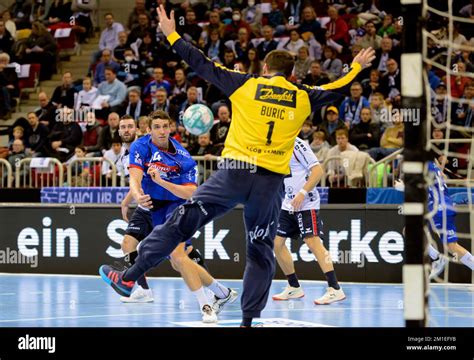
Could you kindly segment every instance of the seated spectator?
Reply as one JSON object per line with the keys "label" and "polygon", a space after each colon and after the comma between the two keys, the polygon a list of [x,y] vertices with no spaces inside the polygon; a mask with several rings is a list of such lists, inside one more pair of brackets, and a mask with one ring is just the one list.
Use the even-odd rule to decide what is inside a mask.
{"label": "seated spectator", "polygon": [[463,95],[465,86],[472,81],[472,78],[468,76],[460,74],[467,72],[466,71],[466,65],[463,61],[459,61],[455,64],[457,69],[457,71],[455,72],[459,73],[459,75],[450,75],[451,79],[451,96],[455,98],[461,98]]}
{"label": "seated spectator", "polygon": [[171,92],[171,85],[168,81],[164,79],[164,73],[162,68],[158,67],[156,68],[155,68],[153,72],[153,76],[154,80],[147,84],[143,92],[143,96],[148,97],[153,96],[157,89],[162,88],[166,89],[168,96]]}
{"label": "seated spectator", "polygon": [[106,28],[101,32],[99,43],[99,51],[93,60],[93,63],[95,63],[105,49],[112,51],[116,48],[119,43],[118,37],[119,33],[124,32],[124,28],[122,24],[115,22],[113,14],[107,12],[104,16]]}
{"label": "seated spectator", "polygon": [[143,41],[138,49],[140,61],[147,72],[152,72],[154,67],[160,67],[169,62],[173,60],[173,56],[178,56],[172,52],[170,48],[167,48],[163,43],[157,43],[156,38],[151,32],[146,32],[143,37]]}
{"label": "seated spectator", "polygon": [[95,70],[94,79],[94,85],[97,86],[106,80],[105,73],[106,68],[110,68],[114,69],[114,72],[117,73],[120,71],[120,65],[114,61],[112,59],[112,53],[110,49],[106,49],[102,51],[102,53],[101,62],[98,64]]}
{"label": "seated spectator", "polygon": [[127,32],[123,31],[118,33],[118,45],[114,48],[113,53],[113,61],[114,61],[120,64],[124,62],[125,61],[125,57],[124,53],[126,49],[129,49],[129,46],[127,44],[128,40],[128,36]]}
{"label": "seated spectator", "polygon": [[377,92],[373,94],[370,100],[370,104],[371,114],[372,123],[377,124],[382,128],[379,129],[383,132],[389,124],[386,120],[387,120],[387,115],[389,112],[389,110],[385,103],[384,99],[383,94]]}
{"label": "seated spectator", "polygon": [[135,26],[139,24],[140,19],[140,15],[145,15],[148,19],[152,19],[149,11],[147,10],[146,5],[146,1],[144,0],[135,0],[135,6],[132,11],[129,15],[127,25],[128,29],[133,29]]}
{"label": "seated spectator", "polygon": [[377,34],[378,35],[383,38],[387,36],[389,36],[395,33],[395,29],[393,25],[393,15],[391,14],[386,14],[383,20],[382,26],[378,29]]}
{"label": "seated spectator", "polygon": [[246,28],[249,34],[251,33],[251,29],[249,25],[249,24],[242,20],[241,12],[238,8],[234,8],[233,12],[232,13],[232,21],[225,27],[224,34],[224,40],[236,40],[237,38],[238,30],[242,28]]}
{"label": "seated spectator", "polygon": [[302,19],[298,27],[298,32],[306,42],[308,40],[312,37],[317,38],[319,34],[318,34],[321,29],[321,26],[317,19],[317,15],[315,9],[311,6],[305,6],[302,12]]}
{"label": "seated spectator", "polygon": [[75,160],[84,158],[87,156],[85,146],[77,146],[74,150],[74,155],[64,163],[67,166],[71,167],[72,178],[69,186],[76,187],[87,187],[91,185],[91,181],[90,164],[88,161],[83,161],[75,162]]}
{"label": "seated spectator", "polygon": [[347,127],[350,128],[359,123],[361,119],[360,116],[362,108],[366,107],[370,107],[370,104],[366,98],[362,94],[362,88],[361,84],[357,82],[353,82],[350,88],[351,97],[345,97],[345,99],[340,106],[339,110],[341,119],[345,122]]}
{"label": "seated spectator", "polygon": [[76,22],[76,26],[74,28],[78,35],[79,43],[83,43],[87,41],[87,38],[93,36],[94,32],[92,18],[93,12],[97,10],[97,4],[95,0],[73,0],[72,3],[71,10],[73,11],[73,15]]}
{"label": "seated spectator", "polygon": [[385,130],[380,141],[380,147],[373,148],[368,151],[369,155],[376,161],[378,161],[398,150],[402,148],[404,143],[404,124],[401,116],[399,111],[393,111],[392,116],[392,120],[393,124]]}
{"label": "seated spectator", "polygon": [[141,100],[140,95],[140,91],[137,89],[131,89],[128,93],[128,102],[124,105],[122,110],[121,115],[127,115],[132,116],[134,120],[138,120],[138,118],[142,116],[146,116],[150,113],[150,109],[148,105]]}
{"label": "seated spectator", "polygon": [[281,35],[286,31],[286,27],[285,26],[287,22],[283,13],[280,9],[277,1],[272,1],[271,4],[271,11],[267,14],[268,24],[272,29],[275,29],[275,33],[277,36]]}
{"label": "seated spectator", "polygon": [[300,48],[305,45],[304,41],[300,38],[300,35],[297,30],[292,30],[290,33],[290,39],[285,43],[279,46],[279,48],[289,51],[292,55],[296,56],[298,52],[299,48]]}
{"label": "seated spectator", "polygon": [[[358,149],[353,145],[349,143],[349,139],[348,130],[345,128],[336,130],[336,140],[337,144],[330,149],[327,154],[327,159],[332,158],[330,157],[340,156],[342,152],[347,151],[358,151]],[[346,169],[343,165],[343,162],[337,160],[333,160],[328,162],[327,168],[327,172],[329,183],[333,186],[339,185],[342,180],[344,179],[347,174]]]}
{"label": "seated spectator", "polygon": [[32,24],[32,30],[31,34],[26,41],[25,49],[21,61],[28,64],[35,63],[39,63],[41,66],[39,81],[49,80],[56,69],[57,45],[55,40],[46,27],[41,22],[37,21]]}
{"label": "seated spectator", "polygon": [[267,25],[262,28],[262,34],[264,39],[258,44],[257,48],[259,56],[259,59],[263,61],[267,54],[271,51],[277,49],[278,45],[278,42],[274,40],[273,35],[273,30],[271,26]]}
{"label": "seated spectator", "polygon": [[249,49],[251,45],[249,38],[249,33],[247,29],[243,27],[239,29],[238,34],[238,39],[233,42],[233,49],[236,55],[236,60],[239,62],[245,62],[248,58],[247,54]]}
{"label": "seated spectator", "polygon": [[247,7],[243,9],[242,13],[242,17],[244,21],[248,23],[252,31],[255,36],[259,36],[261,31],[262,17],[263,15],[260,7],[255,4],[255,0],[248,0]]}
{"label": "seated spectator", "polygon": [[174,82],[175,84],[170,97],[170,101],[179,109],[184,101],[185,101],[188,88],[192,85],[187,79],[184,69],[178,68],[180,69],[176,69]]}
{"label": "seated spectator", "polygon": [[306,76],[307,75],[311,65],[312,60],[314,60],[309,57],[309,52],[308,47],[304,46],[303,46],[299,48],[297,58],[295,62],[294,69],[294,73],[298,81],[301,82]]}
{"label": "seated spectator", "polygon": [[362,80],[361,84],[363,89],[363,96],[367,98],[370,102],[372,96],[376,93],[380,93],[380,74],[378,70],[374,69],[373,68],[370,72],[369,78]]}
{"label": "seated spectator", "polygon": [[326,139],[332,147],[336,144],[336,130],[341,129],[347,129],[346,125],[339,117],[339,110],[334,106],[329,106],[325,112],[325,117],[323,121],[318,130],[324,131],[326,135]]}
{"label": "seated spectator", "polygon": [[51,130],[55,124],[56,120],[56,113],[57,107],[53,105],[48,96],[45,92],[40,92],[38,95],[38,100],[40,106],[35,112],[40,122],[46,126]]}
{"label": "seated spectator", "polygon": [[390,59],[394,59],[397,61],[401,58],[398,51],[394,49],[393,44],[393,40],[388,37],[384,37],[381,41],[381,46],[376,52],[376,57],[372,64],[372,68],[377,69],[382,75],[388,71],[387,62]]}
{"label": "seated spectator", "polygon": [[65,71],[62,77],[62,84],[56,87],[53,93],[51,101],[53,105],[57,108],[61,108],[65,107],[73,109],[75,104],[75,97],[77,92],[73,85],[73,80],[72,73],[68,71]]}
{"label": "seated spectator", "polygon": [[107,67],[105,71],[105,76],[106,80],[99,85],[98,90],[98,96],[104,96],[108,97],[108,100],[103,101],[101,105],[101,109],[96,112],[97,118],[105,118],[111,112],[115,112],[119,111],[121,106],[127,95],[127,90],[125,85],[116,78],[116,73],[115,68]]}
{"label": "seated spectator", "polygon": [[82,140],[82,131],[80,127],[73,117],[74,110],[64,108],[60,110],[62,112],[61,116],[63,121],[56,122],[48,137],[48,143],[46,147],[47,151],[47,156],[56,158],[62,162],[66,161],[74,155],[74,151],[77,146],[81,144]]}
{"label": "seated spectator", "polygon": [[332,41],[339,45],[344,47],[348,47],[350,39],[349,38],[349,28],[347,24],[342,17],[340,17],[336,8],[331,5],[328,9],[328,15],[330,19],[329,23],[325,25],[327,30],[326,35],[327,42]]}
{"label": "seated spectator", "polygon": [[[151,112],[158,110],[161,110],[166,112],[169,114],[170,118],[176,121],[178,115],[176,106],[170,102],[167,98],[167,91],[163,88],[158,88],[152,98],[152,102],[151,109],[148,110]],[[147,113],[143,115],[148,115]]]}
{"label": "seated spectator", "polygon": [[47,15],[46,16],[46,25],[53,25],[62,22],[69,23],[72,16],[71,2],[64,0],[53,0],[51,4]]}
{"label": "seated spectator", "polygon": [[397,62],[393,59],[389,59],[387,62],[387,73],[384,74],[380,82],[380,88],[381,92],[387,100],[391,103],[396,105],[400,105],[401,99],[401,77],[399,68]]}
{"label": "seated spectator", "polygon": [[376,50],[380,48],[382,39],[376,32],[376,28],[374,22],[368,20],[365,24],[365,35],[360,38],[357,42],[356,44],[360,45],[362,48],[366,48],[371,47]]}
{"label": "seated spectator", "polygon": [[336,51],[332,47],[326,46],[324,49],[323,54],[325,59],[322,63],[322,74],[326,75],[331,81],[338,79],[342,74],[342,61],[336,57],[337,55]]}
{"label": "seated spectator", "polygon": [[94,112],[91,111],[86,113],[87,118],[85,130],[83,132],[83,139],[84,153],[87,153],[86,149],[90,149],[91,156],[95,156],[94,149],[98,155],[101,155],[99,151],[98,143],[100,138],[101,128],[97,120],[96,120]]}
{"label": "seated spectator", "polygon": [[[447,88],[445,82],[440,82],[435,90],[434,94],[432,94],[432,115],[437,123],[440,124],[446,121],[447,119],[449,100],[447,96]],[[466,87],[465,90],[466,92]]]}
{"label": "seated spectator", "polygon": [[[121,159],[123,155],[123,152],[121,140],[119,136],[118,136],[113,139],[111,148],[104,152],[103,158],[110,160],[114,164],[116,168],[116,172],[117,180],[120,181],[120,177],[122,173],[123,169],[121,167]],[[105,181],[102,181],[106,184],[110,184],[110,180],[112,179],[113,174],[111,164],[107,161],[102,161],[101,173]]]}
{"label": "seated spectator", "polygon": [[261,75],[263,69],[262,68],[262,63],[259,59],[258,50],[254,48],[250,48],[248,52],[248,58],[247,62],[248,64],[247,69],[247,73],[257,75]]}
{"label": "seated spectator", "polygon": [[143,116],[138,119],[137,128],[137,130],[136,135],[137,133],[137,138],[139,138],[143,136],[148,134],[150,131],[149,123],[149,119],[148,116]]}
{"label": "seated spectator", "polygon": [[78,111],[85,108],[88,109],[92,108],[92,104],[98,95],[98,89],[92,85],[92,81],[90,77],[85,77],[82,82],[83,88],[78,94],[74,108]]}
{"label": "seated spectator", "polygon": [[177,124],[175,120],[173,119],[171,119],[170,124],[170,137],[175,139],[176,140],[180,143],[182,142],[182,139],[180,134],[177,129]]}
{"label": "seated spectator", "polygon": [[153,33],[153,30],[150,25],[150,21],[149,17],[145,14],[140,14],[138,17],[138,24],[135,25],[132,29],[128,35],[127,44],[129,47],[133,44],[140,40],[142,42],[145,35],[145,34],[149,33]]}
{"label": "seated spectator", "polygon": [[218,11],[213,10],[209,14],[209,22],[208,24],[204,26],[203,35],[206,41],[207,40],[208,40],[210,36],[212,31],[215,30],[219,33],[219,38],[223,38],[225,31],[225,26],[220,20],[220,15]]}
{"label": "seated spectator", "polygon": [[350,142],[360,150],[368,150],[375,147],[379,146],[380,136],[380,128],[378,124],[372,123],[371,118],[371,108],[363,108],[361,111],[361,122],[355,125],[350,131]]}
{"label": "seated spectator", "polygon": [[210,34],[207,42],[204,48],[204,52],[208,58],[213,61],[221,63],[224,57],[224,52],[226,48],[221,38],[217,29],[212,29],[214,30],[210,30]]}
{"label": "seated spectator", "polygon": [[[9,10],[5,10],[2,15],[2,16],[0,20],[3,20],[4,25],[6,29],[11,35],[13,38],[14,39],[16,40],[17,36],[17,31],[15,22],[12,20],[10,11]],[[0,45],[0,49],[2,48]]]}
{"label": "seated spectator", "polygon": [[218,108],[217,115],[219,122],[212,127],[210,132],[211,136],[211,141],[213,145],[216,150],[216,155],[220,155],[224,147],[224,144],[226,140],[230,126],[231,120],[229,107],[226,105],[222,105]]}
{"label": "seated spectator", "polygon": [[301,139],[305,141],[309,144],[311,144],[313,141],[313,135],[314,131],[312,127],[312,125],[313,125],[311,120],[307,119],[303,124],[302,128],[298,136]]}
{"label": "seated spectator", "polygon": [[38,118],[35,112],[30,112],[27,114],[27,118],[30,125],[25,134],[26,143],[28,147],[27,150],[27,154],[33,157],[44,156],[47,154],[46,150],[46,146],[48,141],[49,129],[44,125],[40,123]]}
{"label": "seated spectator", "polygon": [[94,153],[94,156],[103,156],[106,150],[110,149],[112,145],[112,140],[118,136],[119,124],[120,118],[117,112],[111,112],[108,117],[108,125],[104,127],[101,131],[96,145],[88,146],[85,147],[87,153]]}
{"label": "seated spectator", "polygon": [[185,40],[194,44],[195,46],[198,42],[200,37],[201,37],[202,29],[196,22],[196,13],[192,8],[188,8],[185,12],[185,21],[183,26],[178,26],[178,31]]}
{"label": "seated spectator", "polygon": [[462,100],[468,101],[464,103],[458,103],[455,110],[455,114],[453,114],[453,124],[465,127],[466,128],[472,128],[474,125],[474,81],[468,83],[464,88],[464,94]]}
{"label": "seated spectator", "polygon": [[[23,140],[19,139],[17,139],[13,141],[12,145],[12,149],[8,153],[7,161],[9,162],[12,168],[13,169],[17,169],[19,162],[23,159],[27,157]],[[2,175],[2,182],[5,182],[9,173],[5,172]],[[24,177],[26,170],[24,167],[20,172],[20,178]]]}
{"label": "seated spectator", "polygon": [[132,49],[126,49],[124,53],[125,57],[125,61],[120,65],[120,69],[117,75],[118,79],[124,83],[128,87],[143,87],[144,70],[140,62],[136,58],[134,53]]}
{"label": "seated spectator", "polygon": [[227,68],[228,69],[235,70],[236,59],[234,51],[231,49],[226,48],[224,51],[224,57],[223,66]]}
{"label": "seated spectator", "polygon": [[302,83],[307,85],[310,86],[320,86],[326,84],[330,82],[328,78],[326,76],[322,75],[321,66],[318,60],[313,60],[311,63],[310,67],[310,71],[305,77],[302,81]]}
{"label": "seated spectator", "polygon": [[211,142],[211,137],[209,133],[204,133],[206,134],[199,135],[198,138],[197,143],[193,146],[188,149],[189,153],[193,156],[195,156],[216,155],[218,151],[219,150],[215,149]]}
{"label": "seated spectator", "polygon": [[3,52],[12,55],[12,51],[15,40],[10,31],[6,29],[5,23],[1,18],[0,20],[0,53]]}
{"label": "seated spectator", "polygon": [[18,95],[18,91],[16,90],[18,82],[18,78],[14,68],[7,67],[10,61],[10,56],[6,53],[0,53],[0,119],[7,120],[11,118],[12,108],[14,106],[15,102],[13,98]]}
{"label": "seated spectator", "polygon": [[8,145],[8,147],[4,147],[0,148],[0,158],[5,159],[10,155],[13,149],[14,142],[18,140],[21,140],[21,144],[24,145],[23,140],[24,142],[24,128],[20,126],[16,126],[13,130],[13,138],[9,140]]}
{"label": "seated spectator", "polygon": [[313,140],[310,145],[310,146],[320,163],[323,163],[327,157],[327,154],[330,148],[329,144],[326,140],[326,134],[322,131],[316,131],[313,135]]}

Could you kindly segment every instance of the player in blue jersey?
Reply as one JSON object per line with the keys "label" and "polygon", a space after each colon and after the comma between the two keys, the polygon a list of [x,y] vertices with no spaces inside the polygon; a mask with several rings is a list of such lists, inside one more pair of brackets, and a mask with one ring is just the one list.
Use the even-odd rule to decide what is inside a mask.
{"label": "player in blue jersey", "polygon": [[[431,224],[432,229],[437,232],[441,239],[443,244],[447,244],[448,250],[453,255],[462,263],[474,271],[474,258],[472,254],[458,243],[458,238],[456,232],[455,219],[456,213],[454,209],[452,200],[448,192],[448,188],[446,184],[442,170],[433,160],[428,163],[428,168],[432,183],[428,189],[428,211],[436,211]],[[437,277],[443,270],[446,263],[446,259],[440,255],[439,251],[430,244],[428,251],[430,257],[433,261],[430,279]]]}
{"label": "player in blue jersey", "polygon": [[[130,193],[137,202],[138,206],[130,220],[122,246],[124,253],[128,254],[128,261],[132,266],[137,256],[136,248],[139,242],[145,238],[152,230],[154,226],[163,224],[172,212],[182,204],[191,196],[197,187],[197,179],[196,164],[187,151],[175,140],[170,137],[170,119],[167,113],[162,111],[156,111],[150,115],[150,123],[151,133],[133,142],[130,147],[129,152]],[[217,322],[217,314],[221,310],[225,303],[234,301],[237,296],[235,291],[225,287],[211,277],[205,269],[196,263],[203,265],[201,256],[188,242],[183,243],[169,256],[174,269],[179,271],[190,289],[196,296],[203,311],[203,322]],[[153,296],[143,275],[139,280],[131,296],[124,296],[121,300],[125,302],[144,302],[153,301]],[[133,126],[128,126],[131,119],[125,118],[121,120],[121,135],[124,140],[132,136]],[[210,302],[203,288],[204,284],[214,295],[214,301]],[[192,278],[188,275],[190,271],[199,273],[199,279]],[[101,273],[106,281],[110,280]]]}
{"label": "player in blue jersey", "polygon": [[[449,194],[447,185],[444,179],[444,175],[441,167],[437,165],[435,161],[428,161],[428,167],[429,177],[430,177],[428,189],[428,210],[431,214],[435,210],[435,214],[430,222],[430,229],[439,236],[443,245],[447,244],[448,251],[455,256],[462,263],[474,271],[474,258],[472,254],[458,243],[458,239],[456,231],[455,219],[456,213],[454,209],[452,200]],[[428,249],[428,253],[432,261],[432,269],[429,278],[432,279],[440,275],[444,268],[446,263],[446,259],[440,255],[440,253],[433,245],[429,244]],[[402,181],[395,185],[398,190],[405,190]]]}

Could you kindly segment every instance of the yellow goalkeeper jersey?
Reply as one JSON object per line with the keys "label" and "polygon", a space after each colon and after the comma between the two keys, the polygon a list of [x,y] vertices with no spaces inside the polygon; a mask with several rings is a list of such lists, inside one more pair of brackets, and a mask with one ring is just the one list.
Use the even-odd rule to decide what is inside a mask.
{"label": "yellow goalkeeper jersey", "polygon": [[361,70],[361,66],[356,63],[346,75],[337,81],[318,87],[310,87],[306,85],[293,84],[287,80],[283,74],[276,74],[272,76],[257,76],[230,70],[208,59],[202,52],[185,41],[176,32],[169,35],[168,39],[173,49],[198,75],[216,86],[230,99],[232,106],[232,119],[222,156],[226,158],[247,162],[274,172],[286,175],[290,173],[289,163],[293,152],[295,138],[301,129],[302,125],[312,112],[339,99],[341,94],[330,91],[348,85]]}

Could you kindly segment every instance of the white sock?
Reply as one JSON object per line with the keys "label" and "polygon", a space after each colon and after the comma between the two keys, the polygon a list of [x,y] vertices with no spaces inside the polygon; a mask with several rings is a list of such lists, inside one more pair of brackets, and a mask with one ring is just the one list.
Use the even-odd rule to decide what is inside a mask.
{"label": "white sock", "polygon": [[474,271],[474,257],[471,253],[467,252],[460,260],[461,262],[472,270]]}
{"label": "white sock", "polygon": [[208,287],[215,295],[217,298],[222,299],[228,296],[230,291],[229,289],[218,282],[218,281],[214,279],[213,281]]}
{"label": "white sock", "polygon": [[196,297],[199,303],[200,309],[202,309],[204,305],[210,305],[209,300],[205,292],[203,287],[201,287],[201,288],[195,291],[193,291],[193,293]]}
{"label": "white sock", "polygon": [[431,259],[433,260],[437,260],[439,257],[439,251],[434,248],[431,244],[429,244],[428,251],[428,253]]}

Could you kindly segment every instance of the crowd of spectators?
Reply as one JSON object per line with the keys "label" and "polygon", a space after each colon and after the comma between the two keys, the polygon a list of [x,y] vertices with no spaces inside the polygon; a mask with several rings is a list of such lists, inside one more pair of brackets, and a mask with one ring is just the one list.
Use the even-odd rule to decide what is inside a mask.
{"label": "crowd of spectators", "polygon": [[[376,51],[376,58],[342,94],[339,101],[311,115],[304,124],[300,137],[308,142],[321,161],[345,151],[362,151],[376,161],[402,148],[404,143],[404,126],[408,115],[401,111],[401,86],[400,63],[403,22],[397,2],[386,0],[334,1],[326,2],[266,0],[261,1],[247,0],[212,1],[162,0],[167,10],[175,9],[179,33],[187,41],[200,48],[209,58],[227,68],[257,75],[262,73],[262,60],[273,49],[286,49],[295,56],[295,66],[291,81],[312,86],[320,86],[336,80],[347,72],[354,57],[362,48],[373,47]],[[183,143],[193,155],[220,155],[232,120],[230,102],[220,90],[204,81],[174,53],[158,27],[154,0],[136,0],[125,25],[116,21],[113,13],[106,13],[97,51],[92,56],[88,75],[71,72],[62,73],[62,84],[56,88],[51,98],[42,91],[38,96],[38,110],[28,114],[27,119],[19,119],[6,131],[10,136],[10,148],[0,152],[0,157],[17,157],[23,152],[28,156],[52,156],[66,162],[76,155],[108,156],[113,159],[118,152],[118,119],[126,114],[136,119],[140,136],[147,132],[146,114],[161,108],[169,113],[173,122],[172,136]],[[17,0],[11,8],[2,11],[0,19],[0,117],[10,118],[17,94],[15,69],[8,64],[40,62],[42,79],[48,79],[55,70],[57,45],[47,28],[73,17],[78,20],[73,27],[79,42],[86,42],[94,34],[90,14],[97,7],[94,0],[53,0],[42,2],[31,0]],[[440,126],[448,121],[461,127],[472,127],[474,87],[473,79],[465,73],[473,71],[473,53],[467,49],[474,45],[472,28],[455,23],[454,41],[466,48],[451,49],[454,63],[459,74],[448,74],[437,67],[427,67],[432,101],[432,115]],[[190,135],[183,126],[181,116],[188,107],[199,103],[208,105],[215,114],[215,124],[210,133],[198,137]],[[429,30],[440,40],[448,40],[447,21],[434,15],[429,24]],[[448,49],[434,41],[428,41],[428,57],[446,62]],[[455,10],[457,16],[473,17],[471,1],[456,1]],[[447,82],[452,96],[464,100],[459,102],[448,102]],[[450,136],[467,136],[463,131],[454,131]],[[435,6],[445,7],[442,1],[433,0]],[[88,121],[78,122],[79,117]]]}

